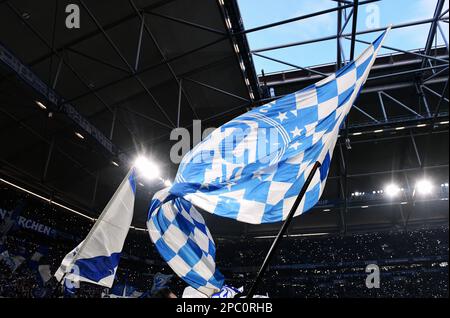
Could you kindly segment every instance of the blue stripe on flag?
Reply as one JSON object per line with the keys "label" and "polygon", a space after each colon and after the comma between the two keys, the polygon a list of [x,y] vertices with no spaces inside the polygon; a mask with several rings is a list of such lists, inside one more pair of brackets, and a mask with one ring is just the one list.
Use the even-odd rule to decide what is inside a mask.
{"label": "blue stripe on flag", "polygon": [[72,268],[71,272],[80,276],[88,279],[95,282],[98,282],[104,278],[115,274],[115,269],[118,265],[120,258],[120,253],[114,253],[109,256],[99,256],[87,259],[80,259],[76,260],[74,268]]}

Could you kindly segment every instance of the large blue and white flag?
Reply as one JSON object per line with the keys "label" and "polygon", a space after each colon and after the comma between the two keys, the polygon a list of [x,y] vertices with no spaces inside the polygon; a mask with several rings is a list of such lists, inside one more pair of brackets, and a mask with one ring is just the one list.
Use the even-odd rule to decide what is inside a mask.
{"label": "large blue and white flag", "polygon": [[134,169],[131,169],[106,207],[83,242],[82,242],[63,259],[60,267],[54,275],[61,283],[63,278],[76,282],[83,281],[96,284],[110,288],[113,284],[123,245],[131,224],[133,216],[136,187],[136,177]]}
{"label": "large blue and white flag", "polygon": [[[321,166],[314,176],[295,214],[299,215],[311,209],[318,201],[324,188],[334,148],[338,138],[339,130],[366,81],[388,29],[375,40],[356,60],[349,63],[337,72],[306,88],[252,110],[234,119],[215,130],[184,157],[181,163],[173,186],[157,193],[153,199],[149,213],[148,228],[152,239],[160,253],[176,273],[192,286],[210,296],[222,289],[223,281],[214,261],[215,247],[204,222],[195,220],[194,215],[200,219],[196,207],[210,213],[248,223],[257,224],[281,221],[286,218],[315,163],[320,162]],[[194,233],[202,233],[202,239],[196,239]]]}

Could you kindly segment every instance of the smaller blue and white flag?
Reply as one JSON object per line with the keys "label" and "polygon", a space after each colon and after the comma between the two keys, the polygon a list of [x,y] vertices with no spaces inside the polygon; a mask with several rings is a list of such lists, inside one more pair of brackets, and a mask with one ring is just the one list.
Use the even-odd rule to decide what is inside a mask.
{"label": "smaller blue and white flag", "polygon": [[84,241],[79,244],[76,248],[66,255],[54,276],[60,282],[65,278],[75,282],[82,281],[100,285],[109,288],[113,285],[114,279],[119,262],[122,249],[132,221],[134,208],[136,185],[136,179],[135,170],[131,169],[103,211]]}
{"label": "smaller blue and white flag", "polygon": [[52,276],[50,268],[50,265],[46,264],[41,264],[43,257],[48,254],[48,247],[41,245],[33,254],[28,261],[29,268],[36,272],[37,280],[40,287],[42,287],[50,280]]}
{"label": "smaller blue and white flag", "polygon": [[168,189],[163,189],[155,194],[150,205],[149,214],[147,225],[151,239],[163,258],[179,277],[181,277],[187,283],[208,296],[220,291],[224,281],[224,277],[216,267],[215,260],[215,255],[216,251],[215,244],[210,232],[205,223],[204,219],[191,203],[181,198],[175,198],[168,193]]}
{"label": "smaller blue and white flag", "polygon": [[65,278],[62,283],[63,284],[64,294],[65,296],[69,296],[70,297],[76,294],[77,289],[81,288],[80,287],[80,285],[79,281],[73,281],[69,279]]}
{"label": "smaller blue and white flag", "polygon": [[103,298],[139,298],[141,297],[143,293],[137,290],[135,287],[128,284],[116,283],[111,290],[110,290],[108,294],[104,294]]}
{"label": "smaller blue and white flag", "polygon": [[155,274],[153,278],[153,282],[151,290],[151,294],[155,293],[160,290],[167,287],[171,280],[173,276],[174,275],[166,275],[159,272]]}
{"label": "smaller blue and white flag", "polygon": [[224,285],[221,290],[221,291],[217,293],[212,295],[211,298],[235,298],[236,295],[241,294],[242,294],[244,290],[243,286],[239,288],[231,287],[233,286]]}
{"label": "smaller blue and white flag", "polygon": [[19,255],[13,256],[10,255],[8,251],[9,250],[4,250],[0,255],[0,262],[3,261],[6,266],[12,271],[10,272],[15,272],[25,260],[25,258],[24,257]]}
{"label": "smaller blue and white flag", "polygon": [[13,211],[7,212],[3,219],[4,220],[0,220],[0,237],[6,236],[10,231],[14,229],[17,223],[17,221],[26,205],[25,201],[21,200]]}

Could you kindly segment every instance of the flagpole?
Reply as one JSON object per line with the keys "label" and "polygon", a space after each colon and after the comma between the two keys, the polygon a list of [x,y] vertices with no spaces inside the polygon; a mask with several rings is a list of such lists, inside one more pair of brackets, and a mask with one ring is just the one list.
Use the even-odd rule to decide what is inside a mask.
{"label": "flagpole", "polygon": [[56,279],[57,281],[57,285],[56,283],[55,287],[52,292],[51,296],[53,299],[56,293],[57,295],[57,291],[58,293],[60,286],[61,288],[61,283],[65,278],[67,274],[68,273],[64,273],[61,279],[60,280]]}
{"label": "flagpole", "polygon": [[292,220],[294,215],[304,196],[317,170],[321,165],[320,161],[316,161],[301,190],[284,222],[272,244],[265,258],[263,263],[258,272],[254,282],[249,291],[246,298],[252,298],[255,292],[257,287],[261,280],[263,275],[267,268],[276,250]]}

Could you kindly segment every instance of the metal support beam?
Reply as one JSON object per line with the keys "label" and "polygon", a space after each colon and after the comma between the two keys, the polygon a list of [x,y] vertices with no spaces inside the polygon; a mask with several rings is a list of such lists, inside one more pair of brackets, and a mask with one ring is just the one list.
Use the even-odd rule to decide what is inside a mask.
{"label": "metal support beam", "polygon": [[[152,41],[156,47],[160,55],[163,60],[167,60],[166,54],[164,52],[159,45],[159,44],[152,32],[145,22],[145,17],[143,13],[138,9],[133,0],[128,0],[130,4],[140,19],[143,27],[143,29],[152,40]],[[195,117],[198,119],[199,117],[197,113],[190,100],[190,99],[189,95],[185,91],[181,85],[181,90],[185,97]],[[180,80],[178,76],[176,74],[169,62],[165,63],[165,64],[169,70],[173,78],[177,83],[178,86],[180,86]]]}
{"label": "metal support beam", "polygon": [[[352,61],[354,60],[355,45],[355,41],[357,29],[358,10],[359,2],[358,0],[353,0],[353,13],[352,28],[352,32],[351,39],[352,37],[350,52],[349,60]],[[349,154],[349,148],[352,146],[346,146],[344,154],[344,159],[346,163],[344,174],[344,189],[345,193],[344,204],[344,213],[347,214],[348,210],[349,190],[348,179],[348,175],[349,169],[348,171],[349,162],[348,158]],[[349,134],[349,126],[350,124],[348,115],[345,120],[345,125],[344,138],[346,144],[350,145]]]}
{"label": "metal support beam", "polygon": [[410,136],[413,147],[415,152],[416,158],[420,167],[422,167],[422,162],[418,149],[417,145],[415,141],[415,139],[411,131],[410,132]]}
{"label": "metal support beam", "polygon": [[[320,11],[284,20],[253,28],[236,32],[235,35],[238,34],[238,35],[251,33],[274,27],[310,18],[330,13],[335,12],[340,9],[337,7]],[[367,4],[380,1],[381,0],[367,0],[365,1],[361,1],[360,4],[361,5]],[[341,10],[354,7],[353,3],[351,4],[347,4],[340,7]]]}
{"label": "metal support beam", "polygon": [[386,122],[388,121],[388,117],[387,116],[385,107],[381,92],[380,90],[378,93],[378,94],[380,105],[383,115],[385,123]]}
{"label": "metal support beam", "polygon": [[63,62],[64,54],[62,54],[61,58],[59,60],[57,68],[53,82],[52,87],[54,89],[55,89],[58,81],[61,69]]}
{"label": "metal support beam", "polygon": [[440,108],[445,97],[444,97],[448,88],[449,82],[449,78],[447,78],[446,84],[445,84],[442,92],[440,95],[439,101],[438,102],[434,111],[432,123],[434,123],[435,118],[438,116]]}
{"label": "metal support beam", "polygon": [[148,89],[141,79],[137,76],[135,71],[126,59],[117,46],[111,38],[106,32],[100,23],[87,6],[83,0],[78,0],[96,26],[101,32],[103,36],[107,41],[122,61],[127,67],[130,71],[132,73],[132,77],[137,81],[154,103],[170,124],[174,127],[176,126],[174,124],[164,109],[157,100],[154,96]]}
{"label": "metal support beam", "polygon": [[42,182],[44,183],[46,180],[47,175],[49,167],[49,166],[53,152],[54,147],[55,143],[55,137],[53,137],[50,143],[49,149],[46,161],[44,168],[44,171],[42,177]]}
{"label": "metal support beam", "polygon": [[[1,108],[0,107],[0,112],[4,113],[5,115],[9,117],[13,120],[20,126],[24,128],[33,135],[50,146],[51,146],[52,142],[53,141],[49,140],[34,129],[28,125],[23,122],[18,118],[12,114]],[[76,160],[70,155],[60,148],[55,144],[54,143],[52,152],[56,150],[55,149],[59,151],[59,152],[76,166],[81,168],[83,170],[89,175],[93,175],[93,173],[85,168],[81,163]],[[8,161],[6,162],[10,161],[12,160],[6,160]],[[41,181],[43,180],[38,180]]]}
{"label": "metal support beam", "polygon": [[197,52],[207,48],[215,45],[227,39],[226,37],[223,37],[207,43],[203,45],[190,50],[173,57],[165,59],[160,62],[154,64],[144,68],[138,71],[133,74],[129,73],[129,74],[121,78],[112,81],[101,86],[97,87],[90,92],[83,93],[66,101],[71,103],[81,99],[93,93],[95,93],[113,86],[119,83],[127,80],[135,76],[140,75],[155,69],[165,64],[170,63],[183,58]]}
{"label": "metal support beam", "polygon": [[182,93],[182,80],[181,80],[177,83],[179,83],[178,102],[177,120],[177,127],[180,127],[181,111]]}
{"label": "metal support beam", "polygon": [[383,91],[381,91],[380,94],[382,94],[387,97],[391,100],[393,101],[407,110],[416,115],[420,117],[422,117],[424,116],[418,113],[395,98],[388,94]]}
{"label": "metal support beam", "polygon": [[439,76],[440,75],[441,75],[446,72],[448,72],[449,68],[448,66],[444,68],[439,71],[436,72],[428,77],[422,80],[424,81],[421,82],[425,83]]}
{"label": "metal support beam", "polygon": [[439,21],[438,20],[437,26],[438,28],[442,38],[445,44],[447,49],[447,53],[449,53],[449,43],[445,33],[441,26]]}
{"label": "metal support beam", "polygon": [[431,115],[427,99],[423,91],[422,86],[418,83],[415,84],[416,88],[416,92],[418,93],[419,97],[423,103],[427,113],[427,116],[430,117]]}
{"label": "metal support beam", "polygon": [[[440,165],[426,166],[413,168],[388,170],[372,172],[368,172],[355,174],[350,174],[349,173],[348,178],[360,178],[372,176],[383,175],[388,175],[404,173],[421,171],[422,170],[448,169],[450,165],[446,164],[442,164]],[[333,179],[335,180],[340,178],[340,176],[329,176],[328,179]]]}
{"label": "metal support beam", "polygon": [[336,71],[339,70],[342,66],[341,46],[340,37],[341,39],[342,29],[342,12],[341,3],[339,0],[337,3],[338,10],[337,13],[337,40],[336,42],[337,46],[336,55],[337,53],[336,62]]}
{"label": "metal support beam", "polygon": [[71,52],[90,60],[118,71],[123,72],[129,74],[129,71],[121,66],[114,65],[102,59],[100,59],[82,52],[78,50],[72,48],[68,48],[67,51]]}
{"label": "metal support beam", "polygon": [[[335,35],[331,35],[333,36],[328,36],[320,38],[313,39],[279,45],[252,50],[252,52],[261,52],[280,49],[285,48],[302,45],[332,40],[334,40],[339,36]],[[436,21],[433,19],[425,19],[423,20],[393,25],[391,29],[397,29],[426,24]],[[385,31],[387,27],[376,28],[355,32],[355,35],[360,35],[378,32]],[[342,37],[348,37],[353,35],[350,33],[348,34],[342,34]]]}
{"label": "metal support beam", "polygon": [[115,108],[113,114],[113,116],[111,126],[109,138],[112,142],[113,138],[113,137],[115,129],[117,114],[118,110],[119,109]]}
{"label": "metal support beam", "polygon": [[[344,177],[346,169],[346,164],[344,156],[344,153],[342,149],[342,145],[339,145],[340,157],[340,173],[339,178],[340,194],[341,198],[345,203],[347,196],[345,190],[345,181]],[[344,235],[346,232],[346,218],[347,208],[344,204],[344,207],[341,207],[339,211],[340,218],[341,222],[341,231]]]}
{"label": "metal support beam", "polygon": [[[63,50],[71,48],[83,42],[93,38],[101,34],[100,30],[96,29],[88,33],[83,36],[75,38],[74,40],[64,44],[60,47],[55,49],[55,51],[44,55],[28,63],[28,65],[33,66],[40,63],[49,58],[56,52],[60,52]],[[125,16],[117,20],[107,24],[103,27],[105,31],[107,31],[115,28],[122,24],[127,22],[136,18],[136,15],[132,13]],[[142,9],[144,10],[149,11],[166,5],[177,0],[158,0]],[[10,1],[6,0],[3,2]],[[19,20],[23,20],[22,18]]]}
{"label": "metal support beam", "polygon": [[353,0],[353,16],[352,27],[351,40],[350,57],[350,61],[353,61],[354,59],[355,47],[355,41],[357,29],[357,25],[358,9],[358,0]]}
{"label": "metal support beam", "polygon": [[286,62],[270,57],[257,53],[252,53],[253,55],[269,60],[282,64],[293,67],[297,69],[303,70],[323,77],[327,77],[329,75],[322,72],[312,69],[300,66],[287,62]]}
{"label": "metal support beam", "polygon": [[135,73],[138,69],[140,59],[141,49],[143,34],[145,23],[145,16],[141,16],[141,21],[139,35],[136,53],[136,56],[134,69]]}
{"label": "metal support beam", "polygon": [[[429,87],[425,85],[421,85],[421,87],[426,89],[427,91],[440,98],[442,97],[442,95],[429,88]],[[450,100],[444,97],[442,98],[448,103],[449,101]]]}
{"label": "metal support beam", "polygon": [[405,71],[393,73],[388,74],[384,75],[370,77],[366,80],[369,81],[377,80],[381,79],[394,77],[402,75],[412,74],[421,73],[423,74],[424,71],[433,70],[441,68],[448,68],[448,65],[435,65],[437,66],[433,66],[422,68]]}
{"label": "metal support beam", "polygon": [[227,33],[221,30],[191,22],[183,19],[173,17],[159,13],[149,10],[143,10],[145,13],[154,16],[158,17],[185,25],[193,27],[198,29],[225,36]]}
{"label": "metal support beam", "polygon": [[[433,18],[428,35],[424,50],[424,54],[429,56],[433,45],[433,43],[436,33],[437,27],[440,17],[445,1],[446,0],[438,0],[435,10]],[[424,59],[422,63],[422,68],[424,67],[428,60]]]}
{"label": "metal support beam", "polygon": [[[411,51],[404,50],[385,45],[380,46],[385,49],[386,49],[402,53],[428,59],[437,61],[449,64],[449,61],[444,59],[438,58],[433,56],[420,53]],[[366,41],[358,39],[355,39],[355,41],[361,43],[369,45],[371,45],[371,42]],[[347,36],[348,37],[344,37],[345,39],[350,40],[351,40],[351,38]]]}
{"label": "metal support beam", "polygon": [[[25,25],[52,53],[50,57],[56,56],[61,59],[63,63],[64,63],[80,82],[84,86],[87,88],[88,92],[86,95],[93,94],[97,100],[101,102],[111,113],[112,111],[111,107],[105,102],[103,98],[96,93],[92,88],[72,66],[57,52],[53,45],[48,42],[45,37],[40,34],[28,21],[24,20]],[[80,115],[78,113],[67,101],[60,99],[57,105],[60,111],[63,107],[66,112],[74,113],[78,114],[73,116],[72,115],[71,119],[75,118],[77,123],[79,124],[79,119]],[[18,18],[22,20],[21,14],[18,9],[11,4],[7,3],[8,6]],[[93,138],[97,140],[104,138],[104,136],[97,128],[94,134],[101,133],[97,136]],[[48,99],[48,95],[52,95],[48,92],[42,94]],[[15,66],[11,68],[17,68],[22,66],[13,65]],[[52,94],[56,96],[56,92],[52,90]],[[92,135],[92,132],[89,130],[86,131]],[[8,55],[5,59],[11,59]],[[103,146],[107,146],[103,140]],[[29,82],[29,78],[24,81]],[[34,83],[36,87],[38,82]],[[130,131],[127,126],[126,128],[132,133],[131,130]],[[34,74],[33,72],[33,76],[38,77]],[[46,86],[46,83],[41,84]],[[50,102],[54,102],[51,99]],[[16,73],[13,71],[14,74],[18,74]],[[15,57],[12,55],[13,59]],[[38,88],[41,90],[41,87]],[[81,123],[82,125],[85,123]]]}
{"label": "metal support beam", "polygon": [[[350,20],[353,15],[353,8],[347,16],[345,16],[345,19],[344,24],[343,24],[339,33],[339,37],[342,37],[343,32],[348,24]],[[344,14],[346,11],[347,10],[344,10]]]}
{"label": "metal support beam", "polygon": [[126,163],[127,159],[119,154],[119,150],[99,129],[94,126],[85,118],[71,105],[67,103],[51,88],[46,84],[30,69],[25,65],[16,57],[7,48],[0,44],[0,60],[28,85],[38,93],[45,97],[46,100],[50,103],[48,106],[50,110],[62,112],[78,126],[86,132],[111,155],[120,159]]}
{"label": "metal support beam", "polygon": [[370,115],[366,112],[355,105],[353,105],[353,109],[354,108],[370,119],[376,123],[380,123],[380,121],[379,121],[372,116]]}
{"label": "metal support beam", "polygon": [[184,80],[194,83],[207,88],[221,93],[237,99],[247,102],[252,102],[242,97],[229,92],[223,90],[207,84],[185,77]]}

